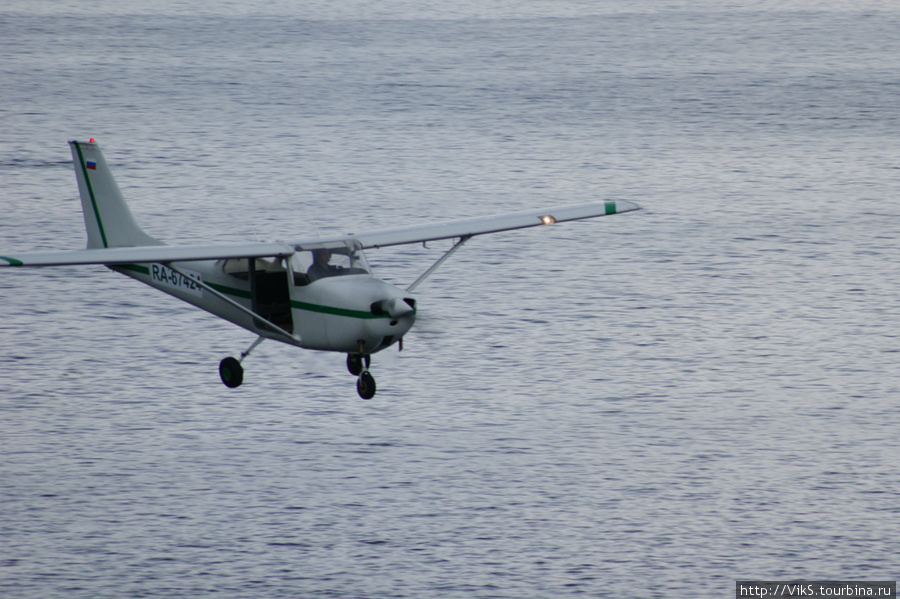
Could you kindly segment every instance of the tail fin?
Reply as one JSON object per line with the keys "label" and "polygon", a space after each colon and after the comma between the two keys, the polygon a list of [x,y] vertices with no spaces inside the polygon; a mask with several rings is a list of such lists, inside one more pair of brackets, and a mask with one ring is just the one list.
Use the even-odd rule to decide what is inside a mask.
{"label": "tail fin", "polygon": [[94,143],[71,141],[70,145],[74,162],[88,239],[87,247],[91,249],[102,248],[162,245],[162,243],[143,232],[135,220],[108,166],[98,145]]}

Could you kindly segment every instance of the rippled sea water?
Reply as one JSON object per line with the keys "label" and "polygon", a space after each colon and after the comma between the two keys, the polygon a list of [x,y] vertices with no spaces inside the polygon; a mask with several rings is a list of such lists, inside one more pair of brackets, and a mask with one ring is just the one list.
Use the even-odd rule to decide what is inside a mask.
{"label": "rippled sea water", "polygon": [[[100,267],[0,271],[0,596],[21,598],[84,597],[727,597],[738,579],[897,579],[900,490],[896,436],[900,390],[900,103],[900,10],[891,2],[630,2],[526,1],[425,6],[409,2],[256,3],[97,3],[8,1],[0,10],[0,251],[84,247],[84,229],[66,140],[97,138],[134,212],[149,233],[172,243],[253,240],[368,229],[611,198],[637,201],[644,211],[600,220],[476,238],[417,290],[421,316],[403,349],[374,356],[379,393],[370,403],[358,399],[341,357],[265,343],[247,361],[244,387],[229,391],[218,381],[217,362],[252,343],[252,335]],[[409,283],[447,248],[445,243],[369,252],[377,272],[392,283]]]}

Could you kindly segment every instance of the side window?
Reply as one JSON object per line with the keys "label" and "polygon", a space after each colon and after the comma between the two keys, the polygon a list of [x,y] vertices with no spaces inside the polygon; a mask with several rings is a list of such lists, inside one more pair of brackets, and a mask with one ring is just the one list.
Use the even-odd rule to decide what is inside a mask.
{"label": "side window", "polygon": [[[225,273],[239,279],[245,280],[249,280],[249,259],[226,259],[223,263],[222,268]],[[280,259],[256,258],[254,266],[257,273],[278,273],[285,272],[285,268]]]}
{"label": "side window", "polygon": [[322,278],[359,274],[371,274],[361,250],[345,246],[330,248],[322,248],[296,252],[292,258],[292,269],[295,274],[295,285],[304,285]]}
{"label": "side window", "polygon": [[224,272],[232,276],[246,281],[249,277],[249,272],[248,259],[228,259],[224,261],[223,268]]}
{"label": "side window", "polygon": [[294,254],[291,259],[291,266],[293,273],[295,286],[303,286],[309,284],[311,281],[307,273],[312,263],[312,253],[308,251],[302,251]]}

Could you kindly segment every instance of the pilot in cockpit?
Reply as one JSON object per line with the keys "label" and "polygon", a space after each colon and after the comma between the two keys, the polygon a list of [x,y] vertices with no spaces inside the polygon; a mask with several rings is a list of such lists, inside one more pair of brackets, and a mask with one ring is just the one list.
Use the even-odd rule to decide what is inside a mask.
{"label": "pilot in cockpit", "polygon": [[341,267],[329,264],[333,253],[327,249],[318,249],[313,251],[313,263],[306,272],[311,282],[319,279],[340,274]]}

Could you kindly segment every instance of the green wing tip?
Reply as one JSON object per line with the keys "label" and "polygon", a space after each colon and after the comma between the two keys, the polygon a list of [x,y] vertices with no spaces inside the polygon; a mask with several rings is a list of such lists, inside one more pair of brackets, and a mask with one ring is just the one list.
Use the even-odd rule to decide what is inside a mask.
{"label": "green wing tip", "polygon": [[6,261],[7,262],[9,266],[24,266],[23,262],[10,257],[0,256],[0,260]]}

